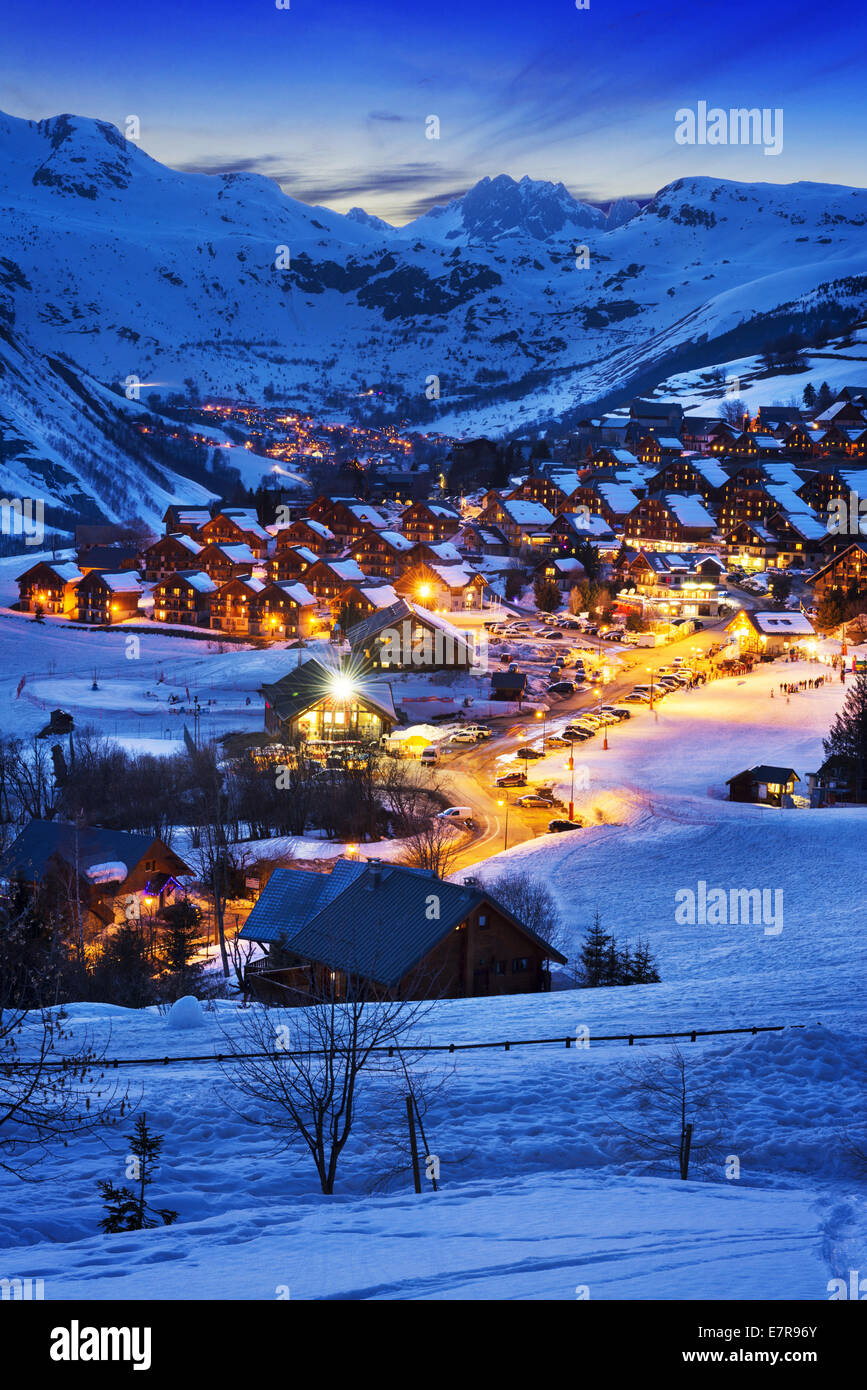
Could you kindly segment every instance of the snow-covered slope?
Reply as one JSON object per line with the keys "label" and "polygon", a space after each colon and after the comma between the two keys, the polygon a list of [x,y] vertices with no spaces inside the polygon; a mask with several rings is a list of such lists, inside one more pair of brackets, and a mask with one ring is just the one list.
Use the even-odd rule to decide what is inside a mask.
{"label": "snow-covered slope", "polygon": [[[33,349],[67,356],[97,380],[117,383],[132,374],[168,393],[192,379],[202,392],[258,398],[269,382],[283,400],[350,410],[362,381],[384,386],[400,414],[416,422],[437,418],[442,429],[496,431],[560,417],[582,405],[651,388],[660,378],[757,351],[796,320],[814,329],[832,302],[860,314],[867,284],[864,245],[867,191],[839,186],[742,184],[705,178],[677,180],[641,209],[628,202],[614,204],[609,217],[577,201],[562,185],[500,177],[483,180],[461,198],[396,230],[358,210],[344,216],[297,202],[260,175],[192,175],[165,169],[105,122],[61,116],[36,123],[0,116],[0,314]],[[424,393],[431,373],[440,377],[440,399],[431,404]]]}

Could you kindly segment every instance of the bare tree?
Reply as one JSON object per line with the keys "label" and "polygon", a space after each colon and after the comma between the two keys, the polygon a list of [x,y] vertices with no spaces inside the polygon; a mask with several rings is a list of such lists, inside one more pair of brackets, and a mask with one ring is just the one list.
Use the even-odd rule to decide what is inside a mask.
{"label": "bare tree", "polygon": [[555,898],[545,883],[528,873],[520,873],[512,871],[502,875],[491,882],[490,889],[493,896],[517,918],[550,945],[562,953],[565,942],[565,930]]}
{"label": "bare tree", "polygon": [[88,1035],[74,1042],[60,1011],[43,1008],[27,1009],[23,1000],[54,988],[48,965],[36,963],[27,950],[25,918],[4,921],[0,930],[0,1169],[35,1182],[34,1168],[57,1146],[65,1145],[71,1136],[86,1133],[113,1123],[115,1112],[123,1114],[129,1094],[117,1084],[105,1081],[101,1068],[105,1049],[97,1049]]}
{"label": "bare tree", "polygon": [[341,1002],[337,998],[339,984],[328,970],[309,981],[306,1005],[292,1009],[276,1011],[254,1006],[241,1020],[238,1036],[226,1034],[226,1049],[231,1055],[222,1068],[235,1090],[257,1109],[239,1111],[247,1122],[266,1127],[279,1137],[281,1149],[299,1146],[310,1154],[324,1194],[334,1191],[340,1159],[374,1077],[406,1075],[420,1023],[430,1007],[430,1002],[371,998],[368,990],[360,989]]}
{"label": "bare tree", "polygon": [[681,1178],[687,1179],[691,1159],[700,1170],[706,1169],[717,1154],[722,1138],[726,1113],[713,1079],[698,1080],[679,1047],[672,1043],[663,1054],[640,1059],[632,1065],[618,1068],[626,1083],[626,1094],[635,1097],[640,1117],[633,1126],[614,1119],[615,1127],[639,1154],[655,1160],[676,1160]]}
{"label": "bare tree", "polygon": [[405,838],[402,862],[413,867],[431,870],[441,878],[446,878],[451,870],[463,844],[463,838],[447,820],[433,816],[417,822]]}

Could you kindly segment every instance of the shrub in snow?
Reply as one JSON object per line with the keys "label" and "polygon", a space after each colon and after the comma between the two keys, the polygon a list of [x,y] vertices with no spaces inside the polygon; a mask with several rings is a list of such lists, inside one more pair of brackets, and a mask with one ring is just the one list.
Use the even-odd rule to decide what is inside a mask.
{"label": "shrub in snow", "polygon": [[205,1022],[204,1014],[201,1004],[195,996],[188,995],[182,997],[173,1004],[169,1013],[167,1021],[169,1027],[184,1030],[204,1026]]}

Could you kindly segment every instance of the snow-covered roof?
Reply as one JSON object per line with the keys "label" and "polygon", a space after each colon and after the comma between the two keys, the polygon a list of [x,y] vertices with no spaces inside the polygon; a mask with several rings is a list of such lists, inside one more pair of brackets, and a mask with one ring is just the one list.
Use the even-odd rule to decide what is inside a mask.
{"label": "snow-covered roof", "polygon": [[442,542],[427,545],[427,550],[444,563],[460,563],[463,558],[458,547],[451,542]]}
{"label": "snow-covered roof", "polygon": [[805,540],[820,541],[826,537],[828,533],[826,527],[814,513],[803,510],[786,514],[786,519],[789,523]]}
{"label": "snow-covered roof", "polygon": [[625,515],[632,511],[636,505],[638,500],[634,491],[625,484],[614,482],[601,482],[595,485],[595,490],[616,515]]}
{"label": "snow-covered roof", "polygon": [[193,572],[189,573],[185,572],[171,577],[187,583],[192,588],[198,592],[205,594],[215,592],[219,586],[206,572]]}
{"label": "snow-covered roof", "polygon": [[715,519],[706,508],[700,495],[666,494],[665,501],[670,510],[684,527],[708,529],[713,530],[716,524]]}
{"label": "snow-covered roof", "polygon": [[363,584],[356,586],[361,594],[377,609],[388,608],[399,601],[398,595],[391,584],[372,585]]}
{"label": "snow-covered roof", "polygon": [[85,877],[93,883],[123,882],[128,876],[128,867],[121,861],[109,861],[104,863],[93,864],[85,869]]}
{"label": "snow-covered roof", "polygon": [[728,480],[728,475],[722,467],[715,461],[705,457],[698,457],[691,460],[694,468],[713,488],[723,487]]}
{"label": "snow-covered roof", "polygon": [[141,592],[141,579],[136,571],[123,571],[115,573],[101,573],[99,576],[113,592]]}
{"label": "snow-covered roof", "polygon": [[508,517],[518,525],[527,526],[547,527],[553,525],[555,518],[548,508],[541,503],[522,499],[501,500],[501,505]]}
{"label": "snow-covered roof", "polygon": [[383,529],[387,527],[388,523],[385,517],[383,516],[374,508],[365,504],[354,504],[349,506],[348,510],[359,520],[363,521],[377,529]]}
{"label": "snow-covered roof", "polygon": [[317,599],[303,583],[292,583],[284,582],[278,586],[295,602],[300,606],[314,606],[318,603]]}
{"label": "snow-covered roof", "polygon": [[199,542],[184,533],[170,533],[169,537],[164,537],[153,544],[158,545],[164,541],[170,539],[176,542],[192,554],[195,555],[199,553],[203,547]]}
{"label": "snow-covered roof", "polygon": [[322,561],[339,577],[347,582],[357,582],[365,579],[365,575],[357,563],[352,559]]}
{"label": "snow-covered roof", "polygon": [[777,634],[782,635],[810,635],[814,634],[814,628],[806,616],[799,612],[753,612],[750,616],[752,623],[761,633],[769,635]]}
{"label": "snow-covered roof", "polygon": [[256,564],[256,558],[248,544],[244,543],[221,543],[216,546],[233,564]]}

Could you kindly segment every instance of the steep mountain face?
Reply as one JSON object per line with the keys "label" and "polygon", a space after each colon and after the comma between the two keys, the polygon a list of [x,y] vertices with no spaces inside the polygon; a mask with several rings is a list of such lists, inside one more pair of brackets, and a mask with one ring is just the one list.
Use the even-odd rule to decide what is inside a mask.
{"label": "steep mountain face", "polygon": [[116,395],[60,359],[40,355],[20,342],[6,327],[0,326],[0,491],[7,497],[42,499],[48,528],[71,529],[77,520],[124,522],[137,517],[155,527],[171,502],[182,498],[204,506],[218,493],[178,473],[158,457],[153,444],[136,428],[143,408]]}
{"label": "steep mountain face", "polygon": [[460,198],[411,222],[401,229],[402,238],[432,241],[444,240],[460,245],[478,244],[489,246],[505,239],[520,239],[535,241],[567,240],[570,236],[588,228],[605,229],[606,219],[602,212],[575,199],[562,183],[554,184],[523,177],[519,183],[505,174],[492,178],[484,178]]}
{"label": "steep mountain face", "polygon": [[[661,190],[647,207],[616,203],[609,217],[576,201],[563,186],[501,177],[484,180],[461,198],[397,230],[359,211],[347,216],[298,203],[260,175],[184,175],[159,165],[107,123],[63,116],[35,123],[0,116],[0,320],[24,351],[73,364],[82,379],[116,385],[135,375],[143,384],[143,397],[195,384],[201,392],[257,399],[272,384],[278,399],[348,414],[362,387],[376,385],[407,419],[453,432],[495,432],[562,418],[582,406],[651,388],[660,378],[759,350],[794,322],[814,328],[839,312],[862,313],[867,287],[864,228],[867,221],[867,191],[826,184],[752,185],[703,178],[681,179]],[[67,432],[65,467],[78,448],[74,425],[57,416],[54,433]],[[432,375],[438,377],[440,397],[431,403],[425,390]],[[37,375],[28,408],[40,409],[41,389]]]}
{"label": "steep mountain face", "polygon": [[615,201],[610,207],[607,218],[606,230],[612,230],[623,225],[640,212],[640,205],[634,200],[622,198]]}

